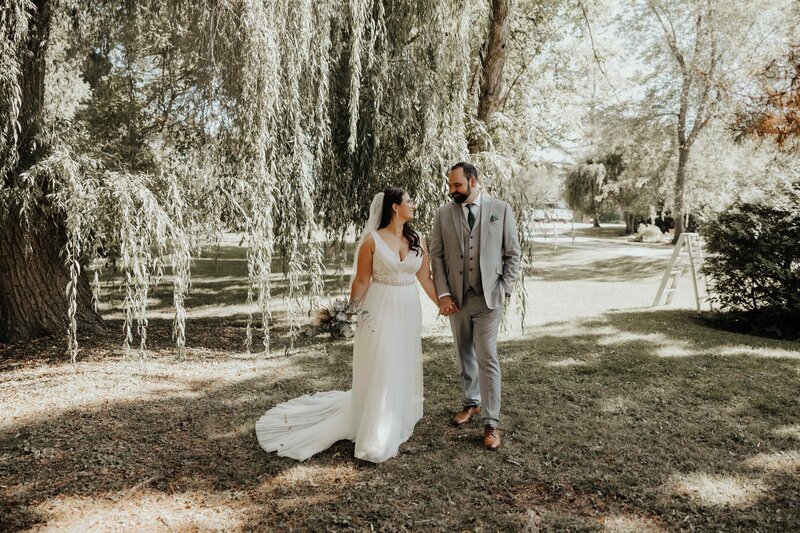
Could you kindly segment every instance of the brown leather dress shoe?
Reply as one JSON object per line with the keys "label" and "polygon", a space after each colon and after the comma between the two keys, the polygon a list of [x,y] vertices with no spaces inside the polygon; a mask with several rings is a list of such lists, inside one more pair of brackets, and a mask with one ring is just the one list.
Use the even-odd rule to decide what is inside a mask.
{"label": "brown leather dress shoe", "polygon": [[474,416],[480,413],[480,406],[468,406],[454,416],[452,420],[452,425],[457,427],[462,426],[467,423],[471,421]]}
{"label": "brown leather dress shoe", "polygon": [[483,441],[485,448],[491,451],[497,451],[501,446],[500,429],[487,425],[484,428],[484,437]]}

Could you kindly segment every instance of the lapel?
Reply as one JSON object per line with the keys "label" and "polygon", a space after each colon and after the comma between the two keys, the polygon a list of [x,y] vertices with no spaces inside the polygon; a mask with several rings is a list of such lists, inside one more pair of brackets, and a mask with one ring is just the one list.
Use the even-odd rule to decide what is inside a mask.
{"label": "lapel", "polygon": [[461,224],[463,218],[462,215],[461,206],[452,201],[450,209],[452,218],[454,225],[454,234],[458,240],[462,252],[463,254],[464,249],[464,245],[463,238],[461,238],[462,233]]}
{"label": "lapel", "polygon": [[482,196],[480,214],[480,224],[479,228],[480,234],[480,243],[479,250],[482,252],[486,242],[489,228],[491,213],[492,215],[493,204],[492,199],[483,192]]}

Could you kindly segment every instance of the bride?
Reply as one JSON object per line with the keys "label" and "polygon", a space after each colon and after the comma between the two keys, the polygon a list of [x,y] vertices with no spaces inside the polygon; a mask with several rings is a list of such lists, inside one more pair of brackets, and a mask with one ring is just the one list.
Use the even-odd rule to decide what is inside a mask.
{"label": "bride", "polygon": [[410,437],[416,423],[422,416],[423,393],[421,347],[421,311],[416,279],[434,303],[439,304],[431,276],[427,249],[424,240],[410,225],[416,207],[403,189],[390,187],[374,196],[370,209],[370,216],[357,248],[350,297],[351,304],[365,310],[354,338],[351,390],[321,392],[296,398],[271,408],[256,422],[256,433],[260,446],[267,451],[299,460],[304,460],[344,439],[355,441],[355,457],[378,464],[396,455],[400,445]]}

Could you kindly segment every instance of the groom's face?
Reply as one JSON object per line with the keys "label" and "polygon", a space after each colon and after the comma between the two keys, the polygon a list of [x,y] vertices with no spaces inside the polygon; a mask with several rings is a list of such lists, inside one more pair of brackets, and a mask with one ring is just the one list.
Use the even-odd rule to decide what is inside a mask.
{"label": "groom's face", "polygon": [[472,193],[474,184],[470,182],[473,180],[467,180],[462,169],[460,167],[450,171],[449,180],[449,192],[451,197],[455,203],[460,204],[464,203]]}

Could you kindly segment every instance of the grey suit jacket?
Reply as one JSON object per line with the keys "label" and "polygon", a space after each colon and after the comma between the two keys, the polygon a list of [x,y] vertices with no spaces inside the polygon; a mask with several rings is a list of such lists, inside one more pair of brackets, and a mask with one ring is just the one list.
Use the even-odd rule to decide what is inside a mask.
{"label": "grey suit jacket", "polygon": [[[521,248],[518,240],[516,224],[512,210],[509,204],[482,193],[480,216],[480,252],[479,261],[484,295],[488,309],[493,309],[503,305],[505,294],[510,294],[517,279],[521,262]],[[461,307],[464,299],[463,288],[463,267],[462,210],[459,204],[451,202],[440,207],[436,212],[429,250],[434,283],[438,294],[450,293],[457,305]]]}

